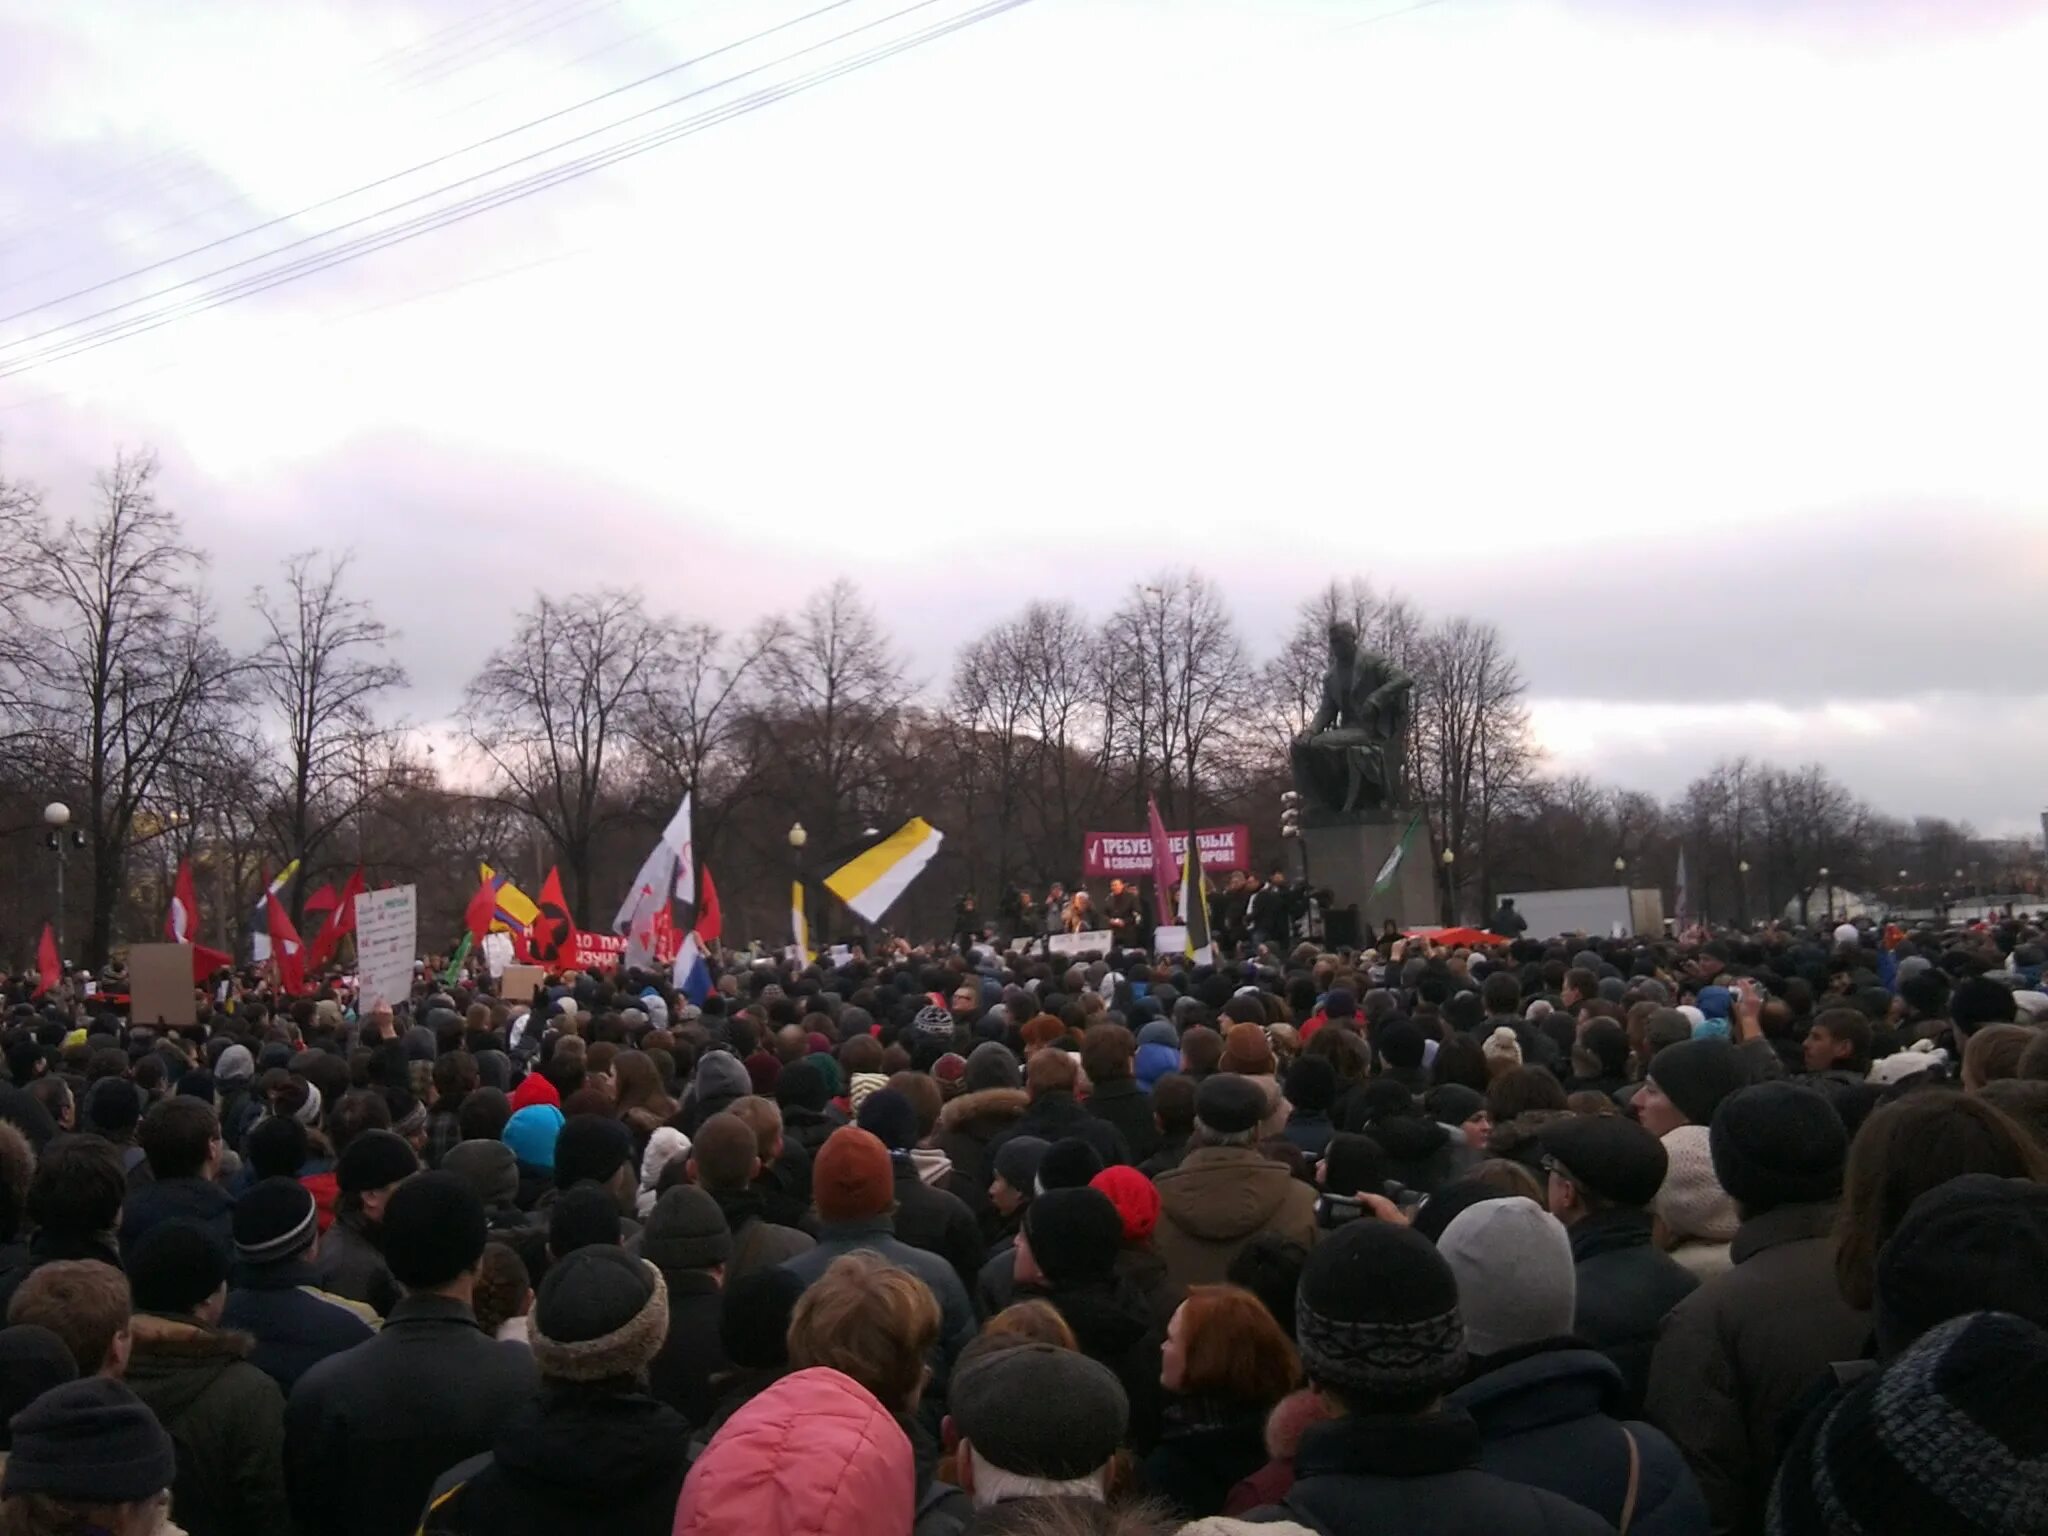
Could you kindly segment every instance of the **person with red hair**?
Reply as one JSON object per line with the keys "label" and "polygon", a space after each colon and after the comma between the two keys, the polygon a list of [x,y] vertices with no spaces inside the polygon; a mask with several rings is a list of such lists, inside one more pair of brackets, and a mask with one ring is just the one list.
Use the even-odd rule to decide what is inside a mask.
{"label": "person with red hair", "polygon": [[1161,1385],[1169,1395],[1158,1442],[1139,1468],[1139,1481],[1147,1493],[1170,1504],[1182,1519],[1195,1520],[1221,1514],[1233,1485],[1257,1472],[1268,1460],[1264,1432],[1269,1411],[1301,1382],[1296,1348],[1255,1295],[1234,1285],[1206,1285],[1193,1287],[1171,1319],[1161,1359]]}

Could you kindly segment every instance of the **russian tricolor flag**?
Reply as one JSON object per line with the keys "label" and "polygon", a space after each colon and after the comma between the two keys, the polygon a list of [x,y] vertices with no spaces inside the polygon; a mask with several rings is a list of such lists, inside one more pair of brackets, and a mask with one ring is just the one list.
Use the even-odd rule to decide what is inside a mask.
{"label": "russian tricolor flag", "polygon": [[712,989],[711,975],[697,934],[694,930],[685,935],[678,949],[673,963],[672,984],[693,1004],[701,1005]]}

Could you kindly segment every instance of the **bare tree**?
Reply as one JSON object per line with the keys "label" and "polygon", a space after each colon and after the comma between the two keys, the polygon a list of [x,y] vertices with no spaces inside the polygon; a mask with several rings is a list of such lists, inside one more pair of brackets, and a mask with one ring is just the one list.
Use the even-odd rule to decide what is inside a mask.
{"label": "bare tree", "polygon": [[465,732],[495,773],[495,795],[524,814],[558,847],[571,876],[571,898],[578,910],[588,910],[593,852],[599,829],[616,810],[606,797],[619,789],[632,722],[650,694],[665,686],[671,660],[661,629],[650,619],[638,594],[605,591],[557,603],[542,593],[519,619],[511,642],[492,654],[468,687],[463,713]]}
{"label": "bare tree", "polygon": [[93,516],[38,531],[31,558],[49,622],[37,638],[45,660],[45,735],[81,793],[85,839],[91,856],[91,922],[83,957],[90,966],[105,962],[133,845],[161,832],[163,811],[155,802],[167,765],[178,753],[194,751],[202,719],[230,704],[236,666],[212,635],[199,578],[204,559],[184,542],[177,518],[157,501],[155,457],[123,454],[95,480],[99,504]]}
{"label": "bare tree", "polygon": [[[406,684],[406,673],[385,654],[394,636],[366,602],[343,591],[350,558],[338,555],[317,566],[312,554],[298,554],[286,561],[283,593],[276,599],[260,588],[251,600],[266,632],[251,669],[256,692],[279,747],[267,808],[273,846],[281,859],[301,858],[303,875],[310,875],[328,842],[380,784],[362,770],[368,758],[383,755],[388,731],[377,722],[373,707],[378,696]],[[295,917],[300,913],[304,878],[294,883],[291,906]]]}
{"label": "bare tree", "polygon": [[1522,701],[1524,682],[1493,625],[1456,617],[1434,627],[1423,638],[1418,653],[1414,739],[1422,767],[1417,783],[1436,824],[1440,847],[1453,851],[1457,861],[1446,876],[1446,907],[1456,907],[1458,886],[1476,881],[1482,905],[1489,895],[1488,854],[1494,819],[1531,772],[1536,755]]}
{"label": "bare tree", "polygon": [[1119,747],[1129,768],[1133,811],[1142,816],[1147,796],[1157,790],[1163,812],[1194,822],[1203,796],[1205,770],[1243,720],[1249,692],[1250,666],[1218,587],[1198,572],[1164,573],[1135,587],[1104,629],[1103,648],[1110,716],[1105,731],[1105,749],[1115,756]]}

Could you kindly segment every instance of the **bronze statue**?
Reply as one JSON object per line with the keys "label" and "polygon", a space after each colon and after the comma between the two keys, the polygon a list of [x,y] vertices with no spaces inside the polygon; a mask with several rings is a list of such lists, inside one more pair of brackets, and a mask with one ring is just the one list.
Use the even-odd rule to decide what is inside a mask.
{"label": "bronze statue", "polygon": [[1321,706],[1305,732],[1294,740],[1291,755],[1294,783],[1312,808],[1341,815],[1390,808],[1399,803],[1405,739],[1410,720],[1413,678],[1385,656],[1360,647],[1354,626],[1340,621],[1329,626],[1330,665],[1323,678]]}

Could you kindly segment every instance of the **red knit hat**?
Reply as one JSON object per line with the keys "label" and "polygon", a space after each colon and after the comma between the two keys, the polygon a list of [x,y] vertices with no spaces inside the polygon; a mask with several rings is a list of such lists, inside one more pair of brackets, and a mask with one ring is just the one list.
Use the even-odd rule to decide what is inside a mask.
{"label": "red knit hat", "polygon": [[1115,1207],[1122,1223],[1125,1242],[1134,1244],[1148,1240],[1156,1226],[1161,1211],[1161,1200],[1153,1181],[1132,1166],[1116,1165],[1105,1169],[1092,1178],[1089,1186],[1105,1195]]}
{"label": "red knit hat", "polygon": [[547,1105],[559,1109],[562,1103],[558,1089],[539,1071],[531,1071],[509,1097],[509,1103],[512,1113],[533,1105]]}
{"label": "red knit hat", "polygon": [[894,1174],[890,1155],[882,1142],[872,1133],[849,1125],[832,1132],[818,1153],[812,1168],[813,1197],[821,1220],[830,1222],[868,1219],[889,1212],[894,1202]]}

